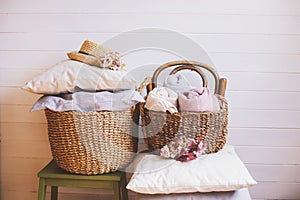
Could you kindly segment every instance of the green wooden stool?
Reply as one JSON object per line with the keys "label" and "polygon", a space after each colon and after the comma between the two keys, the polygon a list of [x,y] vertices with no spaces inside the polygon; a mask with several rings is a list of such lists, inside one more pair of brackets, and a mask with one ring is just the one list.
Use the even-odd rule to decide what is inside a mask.
{"label": "green wooden stool", "polygon": [[58,194],[58,186],[69,187],[74,187],[93,188],[112,189],[114,193],[114,199],[117,200],[124,199],[122,200],[127,200],[128,196],[126,188],[126,173],[119,171],[111,173],[98,175],[83,175],[71,174],[60,168],[59,168],[53,159],[47,166],[38,173],[38,177],[40,178],[39,183],[38,200],[45,200],[46,196],[46,187],[51,185],[51,200],[57,200]]}

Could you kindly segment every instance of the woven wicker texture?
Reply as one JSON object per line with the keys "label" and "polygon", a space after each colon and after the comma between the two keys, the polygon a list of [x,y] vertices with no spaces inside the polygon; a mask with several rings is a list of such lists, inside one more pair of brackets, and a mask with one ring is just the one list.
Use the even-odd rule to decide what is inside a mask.
{"label": "woven wicker texture", "polygon": [[141,110],[142,121],[143,131],[145,139],[147,146],[150,151],[154,151],[160,149],[171,141],[178,136],[184,135],[189,138],[195,138],[200,137],[207,145],[205,153],[214,153],[222,149],[226,142],[226,137],[228,132],[227,127],[228,117],[228,106],[226,101],[222,96],[217,95],[217,96],[221,103],[222,107],[219,111],[213,112],[180,112],[172,114],[168,113],[153,111],[148,110],[145,108]]}
{"label": "woven wicker texture", "polygon": [[[194,138],[200,137],[207,146],[205,152],[206,153],[214,153],[219,151],[225,145],[228,132],[228,105],[226,100],[222,95],[215,94],[220,102],[220,110],[211,112],[192,112],[188,111],[175,113],[172,114],[163,112],[151,111],[145,108],[144,103],[140,103],[140,114],[142,118],[142,124],[145,141],[149,151],[155,151],[160,149],[171,141],[176,137],[184,135],[191,139]],[[213,69],[206,65],[195,62],[190,63],[185,61],[183,62],[178,62],[173,62],[165,64],[158,68],[154,73],[152,79],[152,83],[148,88],[148,94],[157,84],[157,77],[161,71],[169,67],[178,66],[170,73],[173,74],[181,70],[189,69],[198,73],[203,80],[204,87],[206,83],[205,76],[200,72],[199,74],[199,68],[195,69],[198,66],[209,70],[217,80],[219,77]],[[216,84],[215,91],[218,91],[218,85]],[[218,83],[219,79],[215,82]]]}
{"label": "woven wicker texture", "polygon": [[45,112],[48,124],[48,135],[52,153],[54,159],[60,167],[72,173],[89,175],[96,174],[100,174],[112,172],[124,167],[131,162],[137,150],[137,145],[138,141],[137,137],[137,126],[132,119],[138,119],[131,110],[115,112],[109,111],[99,111],[85,112],[75,111],[57,112],[46,109]]}

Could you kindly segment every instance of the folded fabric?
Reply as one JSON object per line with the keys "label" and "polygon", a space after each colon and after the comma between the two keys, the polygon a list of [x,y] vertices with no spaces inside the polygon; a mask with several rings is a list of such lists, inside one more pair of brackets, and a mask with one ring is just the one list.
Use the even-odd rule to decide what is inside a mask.
{"label": "folded fabric", "polygon": [[190,91],[181,92],[178,96],[179,107],[181,111],[198,111],[196,112],[203,111],[211,111],[213,110],[213,106],[212,97],[208,88],[204,87],[200,87],[202,88],[197,88],[189,90]]}
{"label": "folded fabric", "polygon": [[164,112],[168,111],[171,113],[173,113],[178,112],[177,107],[177,101],[178,97],[177,93],[166,87],[159,87],[161,88],[156,88],[149,92],[146,103],[146,108],[150,110],[158,111],[162,111]]}
{"label": "folded fabric", "polygon": [[180,74],[176,73],[178,74],[173,74],[168,76],[165,80],[163,84],[164,87],[167,87],[174,91],[178,93],[192,89],[192,87],[186,78],[181,74]]}
{"label": "folded fabric", "polygon": [[68,94],[59,96],[43,96],[36,102],[31,110],[32,111],[47,109],[55,111],[62,111],[60,112],[73,110],[84,111],[96,111],[107,110],[111,111],[126,110],[130,108],[134,105],[139,102],[144,102],[143,98],[137,91],[133,90],[124,90],[126,91],[116,92],[115,93],[106,91],[93,93],[91,92],[77,92],[72,94]]}

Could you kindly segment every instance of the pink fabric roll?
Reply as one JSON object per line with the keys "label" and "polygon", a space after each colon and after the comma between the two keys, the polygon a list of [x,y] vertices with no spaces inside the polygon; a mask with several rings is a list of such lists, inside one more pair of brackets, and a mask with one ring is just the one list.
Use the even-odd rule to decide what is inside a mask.
{"label": "pink fabric roll", "polygon": [[204,87],[200,87],[202,88],[197,88],[186,91],[180,93],[178,97],[179,107],[180,111],[211,111],[213,110],[213,106],[212,97],[210,92],[208,88]]}

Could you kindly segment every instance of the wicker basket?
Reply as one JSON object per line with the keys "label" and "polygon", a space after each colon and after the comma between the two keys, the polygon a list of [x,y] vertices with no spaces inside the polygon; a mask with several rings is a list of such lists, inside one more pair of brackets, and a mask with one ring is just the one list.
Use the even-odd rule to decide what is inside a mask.
{"label": "wicker basket", "polygon": [[195,71],[201,76],[204,88],[207,83],[205,74],[201,71],[199,67],[203,67],[213,74],[215,80],[215,93],[220,103],[220,110],[212,112],[193,112],[187,111],[174,113],[160,112],[146,109],[144,103],[140,104],[140,112],[142,119],[142,124],[145,141],[149,151],[154,151],[158,150],[178,136],[184,135],[190,138],[195,138],[200,137],[207,146],[205,153],[214,153],[222,149],[226,141],[228,130],[228,105],[226,100],[223,96],[216,94],[225,92],[218,92],[221,87],[223,87],[224,91],[226,86],[219,84],[219,76],[212,68],[204,64],[196,62],[178,61],[164,64],[155,71],[152,78],[152,83],[148,87],[148,93],[157,86],[157,77],[161,71],[169,67],[177,67],[170,72],[171,75],[181,70],[188,69]]}
{"label": "wicker basket", "polygon": [[72,173],[89,175],[96,174],[100,174],[112,172],[124,167],[130,162],[131,162],[137,150],[138,141],[137,134],[137,126],[135,122],[137,122],[139,117],[137,112],[132,110],[122,111],[94,111],[86,112],[76,111],[56,112],[47,109],[45,110],[48,126],[48,135],[52,153],[54,159],[60,167]]}

